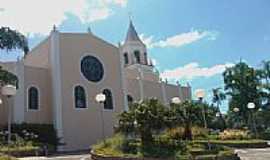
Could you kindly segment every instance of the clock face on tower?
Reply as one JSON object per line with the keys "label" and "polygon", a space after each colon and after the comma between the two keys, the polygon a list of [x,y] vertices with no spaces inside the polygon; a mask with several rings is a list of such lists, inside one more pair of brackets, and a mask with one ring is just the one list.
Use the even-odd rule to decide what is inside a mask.
{"label": "clock face on tower", "polygon": [[94,82],[98,82],[102,79],[104,75],[104,71],[102,63],[95,57],[93,56],[87,55],[89,56],[85,56],[81,61],[81,71],[84,77],[88,80]]}

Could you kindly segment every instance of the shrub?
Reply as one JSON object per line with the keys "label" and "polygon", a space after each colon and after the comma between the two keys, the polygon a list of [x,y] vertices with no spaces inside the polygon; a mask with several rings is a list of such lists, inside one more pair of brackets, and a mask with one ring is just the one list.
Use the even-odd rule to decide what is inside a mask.
{"label": "shrub", "polygon": [[136,142],[131,142],[122,135],[121,134],[117,134],[112,137],[100,142],[97,144],[92,146],[93,151],[97,154],[105,155],[110,156],[124,156],[127,154],[134,152],[138,151],[137,150]]}
{"label": "shrub", "polygon": [[246,140],[251,138],[251,136],[250,136],[248,131],[246,130],[230,129],[226,130],[225,130],[219,134],[219,139],[224,140]]}
{"label": "shrub", "polygon": [[[186,138],[184,136],[184,128],[182,127],[175,127],[177,128],[167,129],[164,134],[170,138],[173,139],[178,140]],[[208,135],[208,130],[204,128],[195,126],[191,128],[192,134],[194,139],[203,139],[207,137]]]}
{"label": "shrub", "polygon": [[58,140],[57,135],[53,125],[49,124],[28,124],[24,123],[22,124],[13,124],[12,127],[12,132],[17,134],[24,139],[29,141],[33,141],[34,143],[38,145],[42,145],[46,144],[55,149],[55,148],[58,144],[59,138]]}
{"label": "shrub", "polygon": [[270,140],[270,128],[268,128],[265,130],[260,132],[259,134],[260,138],[267,140]]}
{"label": "shrub", "polygon": [[0,160],[16,160],[16,158],[12,157],[5,156],[0,154]]}

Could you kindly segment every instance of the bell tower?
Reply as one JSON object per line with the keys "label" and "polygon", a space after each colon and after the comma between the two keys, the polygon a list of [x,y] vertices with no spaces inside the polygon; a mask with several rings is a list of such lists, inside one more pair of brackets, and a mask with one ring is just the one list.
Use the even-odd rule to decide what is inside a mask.
{"label": "bell tower", "polygon": [[122,54],[124,61],[124,66],[126,67],[134,64],[143,65],[149,65],[150,67],[150,62],[149,62],[147,54],[147,50],[146,46],[141,40],[138,35],[134,26],[132,20],[130,20],[128,31],[126,35],[126,38],[124,43],[121,47]]}
{"label": "bell tower", "polygon": [[123,45],[120,46],[120,51],[124,69],[126,78],[131,79],[137,79],[153,81],[159,82],[159,75],[157,71],[156,71],[152,62],[148,56],[147,49],[146,45],[145,45],[139,37],[135,28],[133,24],[132,20],[130,20],[128,29],[125,40]]}

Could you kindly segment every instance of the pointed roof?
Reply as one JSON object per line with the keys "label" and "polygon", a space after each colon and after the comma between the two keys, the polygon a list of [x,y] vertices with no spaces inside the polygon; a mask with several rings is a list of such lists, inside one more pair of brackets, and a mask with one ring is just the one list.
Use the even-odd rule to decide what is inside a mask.
{"label": "pointed roof", "polygon": [[139,37],[133,24],[131,20],[130,21],[129,28],[127,33],[125,42],[136,41],[142,42]]}

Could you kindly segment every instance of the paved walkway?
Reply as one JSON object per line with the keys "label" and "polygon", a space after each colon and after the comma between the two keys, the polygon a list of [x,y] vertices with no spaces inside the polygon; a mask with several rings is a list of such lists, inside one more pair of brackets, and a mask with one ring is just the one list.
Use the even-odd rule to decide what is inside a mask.
{"label": "paved walkway", "polygon": [[[270,148],[264,148],[262,149],[237,149],[236,151],[241,158],[241,160],[270,160]],[[34,157],[20,158],[20,160],[91,160],[90,155],[88,154],[78,154],[76,155],[63,155],[48,157]]]}
{"label": "paved walkway", "polygon": [[19,160],[91,160],[90,157],[90,155],[88,154],[82,154],[80,155],[63,155],[48,157],[31,157],[23,158],[19,158]]}
{"label": "paved walkway", "polygon": [[240,149],[236,150],[236,151],[241,158],[241,160],[270,160],[270,148],[264,148],[260,149]]}

